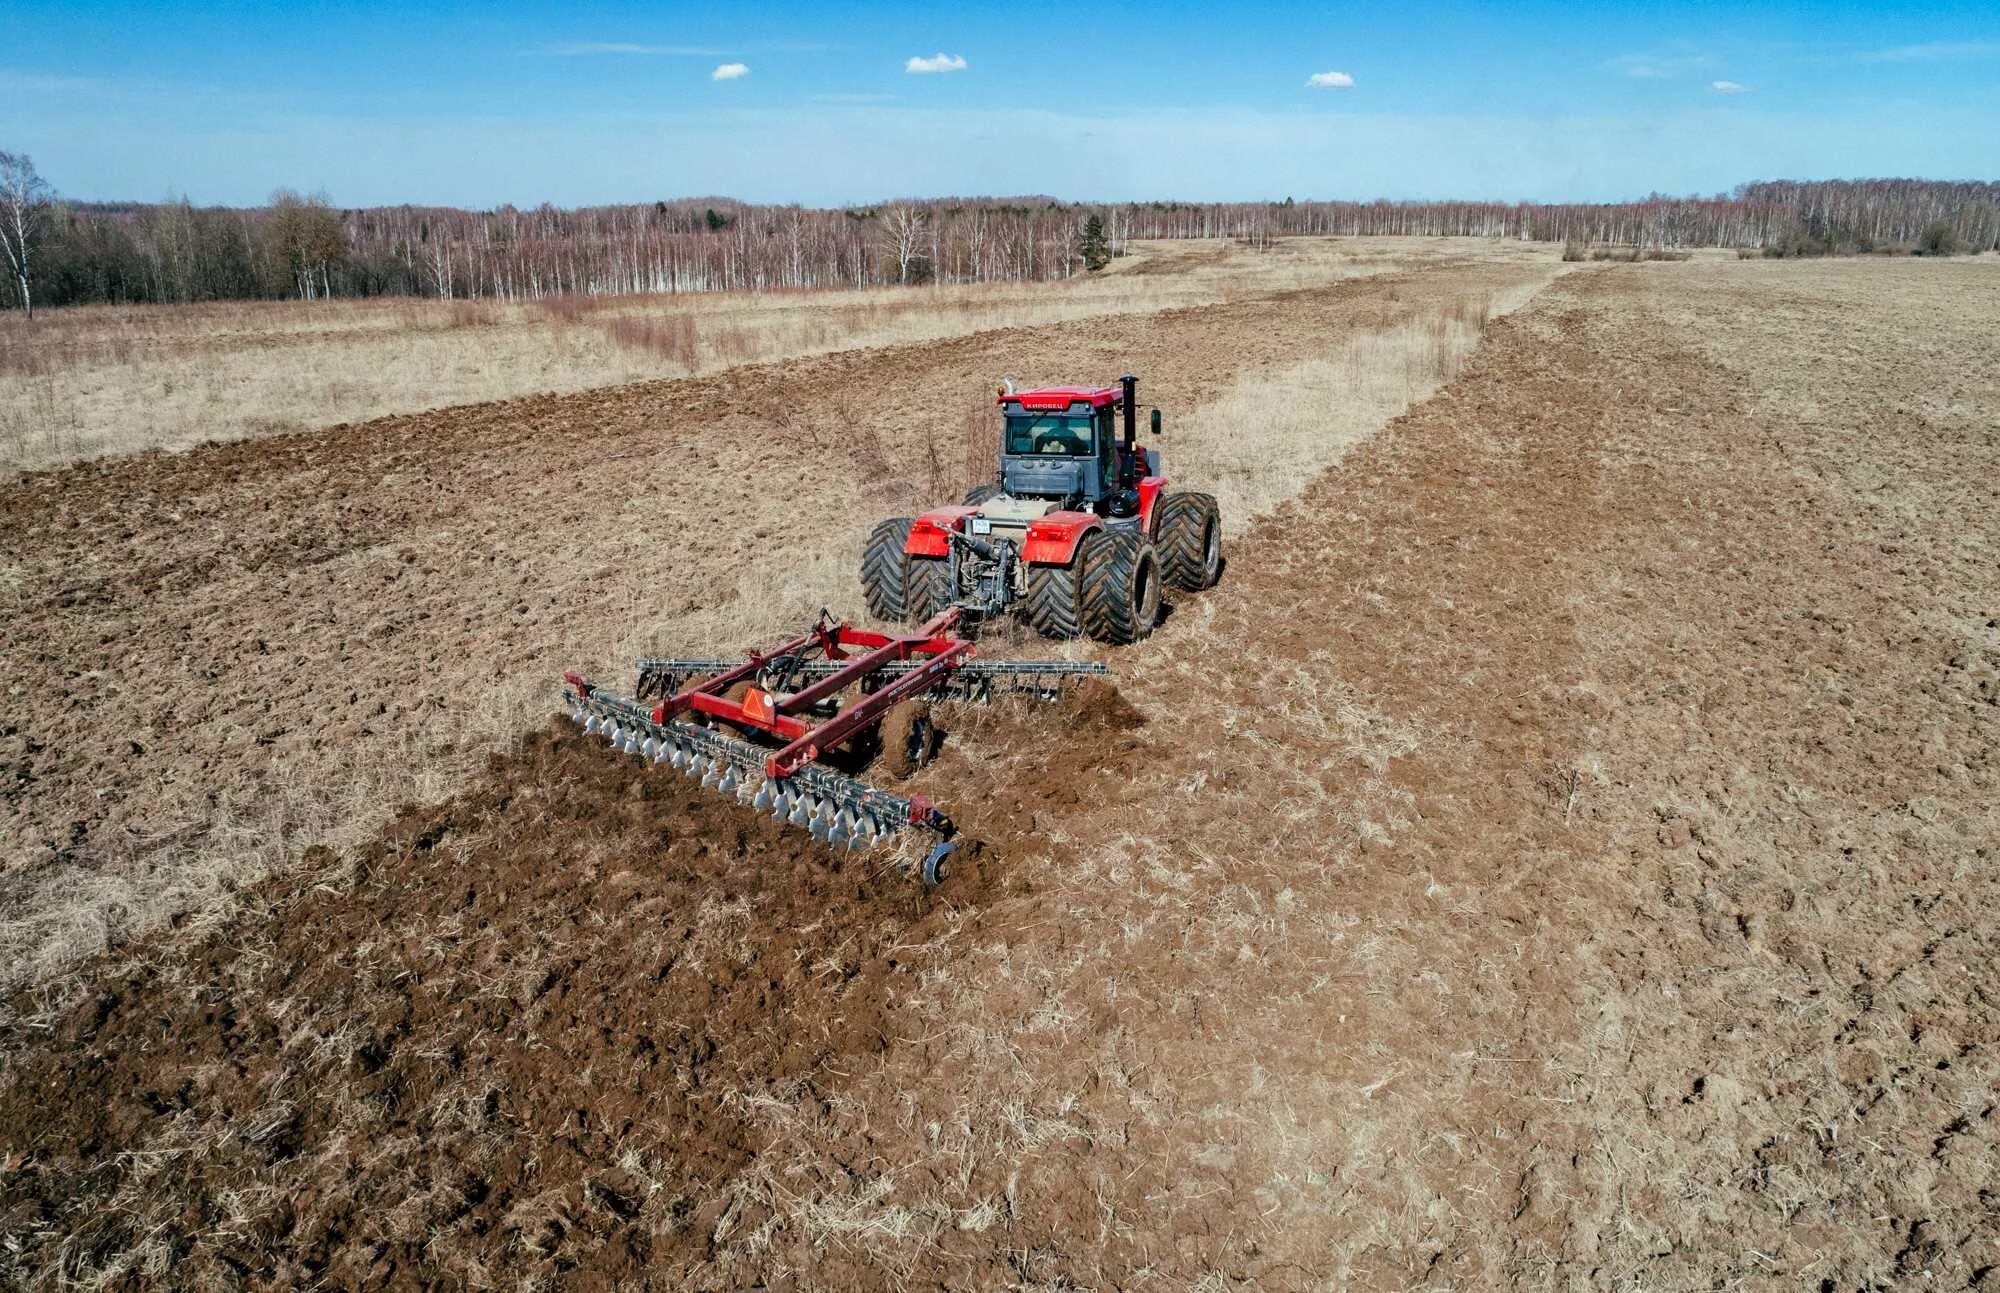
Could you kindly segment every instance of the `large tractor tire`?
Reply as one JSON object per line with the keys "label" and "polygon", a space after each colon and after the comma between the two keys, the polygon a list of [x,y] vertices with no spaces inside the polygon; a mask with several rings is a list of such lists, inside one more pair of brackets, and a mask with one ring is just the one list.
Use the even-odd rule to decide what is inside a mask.
{"label": "large tractor tire", "polygon": [[908,558],[906,565],[907,617],[912,624],[922,624],[952,605],[956,599],[950,576],[949,558],[916,556]]}
{"label": "large tractor tire", "polygon": [[1027,571],[1025,605],[1025,618],[1032,629],[1043,636],[1060,639],[1073,639],[1082,635],[1082,623],[1077,584],[1077,562],[1067,565],[1030,565]]}
{"label": "large tractor tire", "polygon": [[908,608],[905,544],[913,524],[913,517],[886,519],[874,527],[864,548],[861,570],[861,580],[869,612],[878,619],[891,622],[902,622],[907,618]]}
{"label": "large tractor tire", "polygon": [[1091,636],[1116,645],[1129,644],[1149,635],[1158,619],[1160,593],[1160,573],[1158,559],[1153,545],[1136,526],[1096,530],[1084,535],[1076,556],[1083,627]]}
{"label": "large tractor tire", "polygon": [[1198,591],[1213,586],[1221,576],[1222,552],[1219,509],[1214,497],[1203,493],[1169,492],[1158,500],[1154,531],[1161,572],[1171,586],[1186,591]]}
{"label": "large tractor tire", "polygon": [[1002,491],[1000,485],[989,483],[975,485],[968,490],[964,498],[964,503],[969,506],[981,506],[992,499],[1001,495]]}

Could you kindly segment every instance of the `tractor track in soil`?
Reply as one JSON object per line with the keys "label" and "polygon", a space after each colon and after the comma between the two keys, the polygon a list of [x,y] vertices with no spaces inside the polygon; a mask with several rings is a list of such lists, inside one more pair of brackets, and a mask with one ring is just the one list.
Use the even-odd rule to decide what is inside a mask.
{"label": "tractor track in soil", "polygon": [[1466,372],[1237,541],[1224,581],[1119,660],[1120,685],[1046,714],[968,714],[924,784],[944,788],[988,848],[931,898],[562,731],[529,735],[450,802],[407,812],[375,841],[252,890],[231,929],[148,943],[91,968],[85,998],[32,1037],[15,1028],[0,1109],[0,1231],[25,1239],[21,1276],[130,1260],[124,1283],[385,1286],[650,1279],[665,1287],[1086,1286],[1705,1286],[1755,1275],[1788,1284],[1976,1286],[1994,1266],[2000,1016],[1982,983],[1995,951],[1996,441],[2000,386],[1973,359],[1996,320],[1965,304],[1955,266],[1750,266],[1600,269],[1568,278],[1496,328]]}

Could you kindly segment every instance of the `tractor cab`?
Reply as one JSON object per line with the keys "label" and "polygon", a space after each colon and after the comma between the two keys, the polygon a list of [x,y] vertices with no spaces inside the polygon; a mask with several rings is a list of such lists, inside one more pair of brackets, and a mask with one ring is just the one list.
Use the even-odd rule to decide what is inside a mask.
{"label": "tractor cab", "polygon": [[1107,516],[1127,517],[1138,514],[1138,480],[1157,474],[1157,453],[1137,448],[1129,434],[1120,443],[1119,414],[1124,411],[1128,431],[1135,418],[1130,408],[1132,394],[1118,386],[1092,388],[1065,387],[1001,393],[998,400],[1004,419],[1000,488],[1013,499],[1048,499]]}

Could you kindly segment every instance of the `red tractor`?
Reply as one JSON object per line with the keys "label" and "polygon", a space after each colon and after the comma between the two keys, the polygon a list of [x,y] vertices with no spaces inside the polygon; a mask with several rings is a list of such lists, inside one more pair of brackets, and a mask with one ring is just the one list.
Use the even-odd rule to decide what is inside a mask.
{"label": "red tractor", "polygon": [[[1189,592],[1211,587],[1221,575],[1222,559],[1219,509],[1210,494],[1170,491],[1156,451],[1136,445],[1136,377],[1125,376],[1118,386],[999,392],[1004,431],[998,483],[974,486],[963,505],[939,507],[914,518],[892,518],[875,526],[864,549],[861,576],[869,610],[882,620],[921,623],[952,607],[981,618],[1013,610],[1047,637],[1072,638],[1085,634],[1115,644],[1128,644],[1150,633],[1158,617],[1161,582]],[[1150,429],[1160,432],[1160,412],[1153,410]]]}

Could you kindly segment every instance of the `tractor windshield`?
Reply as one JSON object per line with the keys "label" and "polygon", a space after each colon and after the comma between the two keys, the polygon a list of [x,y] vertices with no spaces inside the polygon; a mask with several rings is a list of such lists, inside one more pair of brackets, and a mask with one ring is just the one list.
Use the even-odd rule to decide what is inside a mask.
{"label": "tractor windshield", "polygon": [[1093,455],[1092,419],[1089,415],[1039,414],[1007,417],[1006,422],[1006,453],[1011,454],[1063,455],[1088,457]]}

